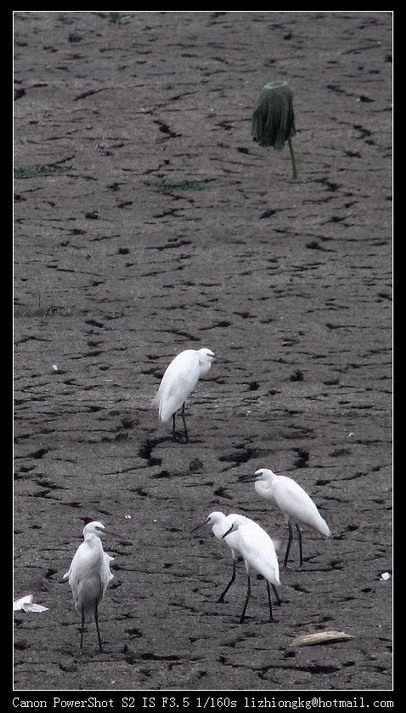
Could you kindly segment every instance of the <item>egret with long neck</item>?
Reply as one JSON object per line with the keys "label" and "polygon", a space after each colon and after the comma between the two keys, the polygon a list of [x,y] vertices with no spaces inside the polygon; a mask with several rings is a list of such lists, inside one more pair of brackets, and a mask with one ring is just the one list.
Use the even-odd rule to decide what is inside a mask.
{"label": "egret with long neck", "polygon": [[180,409],[184,430],[184,439],[187,443],[189,439],[186,423],[185,412],[186,400],[196,385],[199,379],[209,371],[213,363],[217,361],[229,361],[225,357],[221,357],[208,348],[202,348],[197,350],[189,349],[180,352],[169,364],[163,376],[158,390],[151,404],[158,407],[160,421],[165,422],[172,416],[172,432],[173,440],[179,440],[176,430],[176,412]]}
{"label": "egret with long neck", "polygon": [[270,469],[261,468],[252,475],[244,475],[239,478],[240,481],[249,482],[255,481],[255,490],[258,495],[277,507],[285,515],[288,526],[288,541],[283,565],[287,566],[293,535],[293,525],[298,534],[300,566],[303,565],[302,539],[301,526],[306,526],[313,529],[323,536],[328,537],[332,534],[326,522],[319,512],[317,506],[305,490],[293,479],[282,475],[277,475]]}
{"label": "egret with long neck", "polygon": [[85,615],[89,613],[93,614],[96,626],[99,646],[99,650],[103,652],[98,620],[98,607],[102,600],[108,584],[114,575],[110,572],[110,562],[114,559],[104,551],[100,537],[105,526],[99,521],[93,521],[84,526],[83,533],[84,541],[77,549],[68,571],[64,574],[64,578],[68,577],[73,595],[75,608],[80,612],[81,619],[80,653],[83,649],[83,640],[85,621]]}

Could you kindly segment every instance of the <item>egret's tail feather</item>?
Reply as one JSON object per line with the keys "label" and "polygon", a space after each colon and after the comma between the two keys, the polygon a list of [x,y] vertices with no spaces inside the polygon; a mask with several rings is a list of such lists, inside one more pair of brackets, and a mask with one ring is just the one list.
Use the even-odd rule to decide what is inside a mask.
{"label": "egret's tail feather", "polygon": [[322,519],[322,521],[320,529],[320,533],[324,536],[326,537],[330,537],[331,536],[331,532],[329,527],[324,519]]}

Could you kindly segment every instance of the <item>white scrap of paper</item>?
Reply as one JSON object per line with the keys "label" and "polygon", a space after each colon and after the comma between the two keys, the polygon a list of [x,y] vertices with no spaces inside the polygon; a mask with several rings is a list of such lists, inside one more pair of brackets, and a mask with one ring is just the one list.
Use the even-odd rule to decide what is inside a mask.
{"label": "white scrap of paper", "polygon": [[48,610],[48,608],[33,602],[33,595],[26,595],[18,599],[13,602],[13,610],[18,611],[22,610],[26,612],[34,612],[36,613],[46,611]]}

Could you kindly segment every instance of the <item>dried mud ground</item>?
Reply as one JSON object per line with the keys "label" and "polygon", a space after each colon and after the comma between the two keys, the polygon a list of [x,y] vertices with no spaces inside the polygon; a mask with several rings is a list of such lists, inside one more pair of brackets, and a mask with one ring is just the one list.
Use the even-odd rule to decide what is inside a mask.
{"label": "dried mud ground", "polygon": [[[15,12],[15,595],[32,593],[48,612],[15,614],[14,687],[18,690],[391,690],[391,582],[379,579],[391,566],[391,16],[390,12],[123,12]],[[246,624],[238,624],[247,585],[242,562],[225,604],[215,601],[231,572],[230,550],[207,530],[189,531],[213,510],[242,512],[257,521],[286,547],[285,519],[237,477],[263,466],[293,477],[312,495],[334,534],[326,541],[310,530],[304,533],[304,567],[298,568],[296,544],[289,567],[281,570],[283,605],[277,609],[278,623],[268,624],[265,584],[255,578]],[[99,612],[105,652],[99,654],[93,622],[87,626],[84,654],[79,658],[79,622],[65,574],[89,517],[122,534],[118,540],[106,534],[103,545],[114,558],[114,577]],[[231,358],[200,381],[188,404],[189,444],[171,442],[170,426],[161,424],[150,404],[166,365],[182,348],[207,346]],[[292,88],[298,133],[294,140],[300,177],[292,179],[288,152],[263,149],[250,139],[251,113],[264,83],[285,78]],[[292,647],[293,637],[322,629],[338,629],[354,636],[351,640],[326,646]]]}

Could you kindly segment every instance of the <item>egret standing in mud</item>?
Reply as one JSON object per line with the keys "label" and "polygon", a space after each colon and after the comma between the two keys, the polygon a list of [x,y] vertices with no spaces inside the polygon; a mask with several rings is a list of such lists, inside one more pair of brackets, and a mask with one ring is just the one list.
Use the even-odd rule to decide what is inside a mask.
{"label": "egret standing in mud", "polygon": [[199,379],[207,373],[214,361],[227,361],[229,360],[216,354],[208,348],[202,348],[198,350],[188,349],[180,352],[167,367],[158,390],[152,402],[153,405],[157,405],[159,409],[159,416],[162,422],[166,422],[172,415],[172,428],[173,440],[178,440],[175,428],[176,412],[181,408],[181,416],[183,421],[185,442],[189,441],[185,417],[185,402],[189,395],[195,387]]}
{"label": "egret standing in mud", "polygon": [[85,619],[85,614],[92,613],[95,621],[100,652],[103,650],[98,621],[98,608],[109,582],[114,576],[110,570],[110,562],[114,559],[104,552],[100,537],[105,526],[100,522],[92,521],[85,526],[83,530],[84,541],[77,549],[70,566],[69,571],[65,573],[64,578],[69,577],[69,582],[73,595],[75,607],[81,615],[80,653],[83,649],[83,639]]}
{"label": "egret standing in mud", "polygon": [[[235,514],[226,515],[221,512],[214,511],[201,523],[192,529],[192,533],[207,523],[211,528],[213,533],[217,539],[221,540],[225,532],[229,530],[233,522],[233,519],[238,516]],[[226,594],[235,580],[236,576],[236,565],[238,558],[241,554],[238,549],[237,537],[236,533],[229,533],[229,535],[225,540],[225,541],[232,551],[233,565],[232,577],[224,590],[221,594],[217,601],[222,603]],[[240,514],[238,517],[249,520]]]}
{"label": "egret standing in mud", "polygon": [[286,568],[293,536],[292,524],[295,526],[298,535],[299,545],[300,566],[303,566],[302,537],[300,526],[308,526],[327,538],[330,534],[330,530],[326,522],[320,514],[314,502],[304,489],[293,479],[283,475],[279,476],[268,469],[259,469],[252,475],[244,475],[239,478],[240,481],[249,482],[255,481],[255,491],[262,497],[278,507],[285,516],[287,521],[289,534],[287,547],[283,564]]}
{"label": "egret standing in mud", "polygon": [[279,566],[274,543],[268,533],[256,523],[244,516],[234,515],[231,526],[221,537],[226,538],[235,533],[236,538],[233,546],[238,550],[244,559],[247,575],[247,593],[243,609],[240,618],[240,623],[244,623],[246,610],[251,593],[251,573],[254,572],[263,576],[266,581],[269,610],[269,622],[275,621],[273,616],[270,589],[271,584],[278,604],[282,603],[275,587],[280,585]]}

